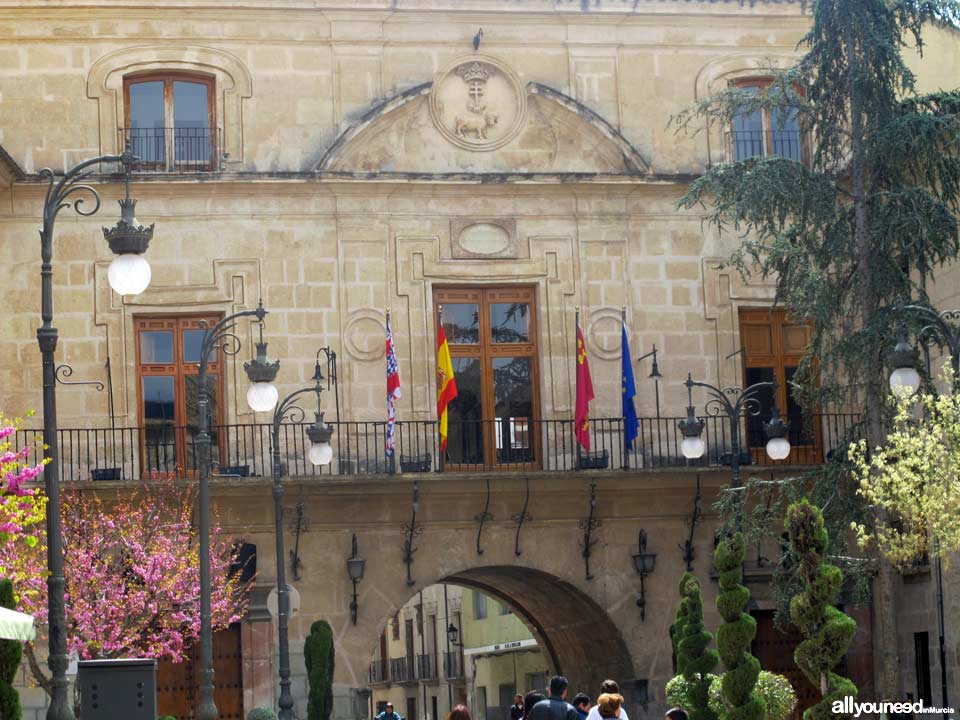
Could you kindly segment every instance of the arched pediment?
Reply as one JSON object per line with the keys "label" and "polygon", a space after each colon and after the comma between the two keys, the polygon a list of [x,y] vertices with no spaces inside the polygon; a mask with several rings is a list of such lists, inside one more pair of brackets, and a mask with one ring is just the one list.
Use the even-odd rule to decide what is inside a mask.
{"label": "arched pediment", "polygon": [[649,165],[627,139],[606,120],[571,97],[540,83],[516,84],[517,105],[505,107],[511,86],[505,81],[499,89],[491,81],[488,94],[471,108],[469,100],[436,91],[444,76],[436,81],[419,85],[378,104],[339,136],[315,168],[318,173],[373,175],[385,174],[436,175],[506,174],[511,175],[639,175],[648,173]]}

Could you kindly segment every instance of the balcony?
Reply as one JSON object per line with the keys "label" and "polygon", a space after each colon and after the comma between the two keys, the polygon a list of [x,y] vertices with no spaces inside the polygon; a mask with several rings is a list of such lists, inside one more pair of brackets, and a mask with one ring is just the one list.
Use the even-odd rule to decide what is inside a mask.
{"label": "balcony", "polygon": [[436,663],[436,659],[434,655],[428,654],[420,654],[416,656],[416,665],[417,679],[421,681],[437,681]]}
{"label": "balcony", "polygon": [[417,683],[416,668],[413,657],[403,657],[401,658],[393,658],[389,660],[390,681],[403,684],[406,683]]}
{"label": "balcony", "polygon": [[388,659],[377,659],[370,663],[368,674],[368,681],[370,685],[389,684],[390,680],[389,663]]}
{"label": "balcony", "polygon": [[463,656],[458,652],[444,652],[444,676],[448,681],[461,680],[464,678],[463,667]]}
{"label": "balcony", "polygon": [[733,150],[733,157],[735,161],[739,161],[755,157],[761,157],[766,155],[777,156],[800,162],[803,156],[803,138],[798,130],[774,129],[770,131],[762,130],[746,130],[732,131],[728,133],[729,143]]}
{"label": "balcony", "polygon": [[219,157],[218,150],[222,145],[220,128],[196,127],[139,127],[119,129],[121,148],[129,141],[133,152],[140,160],[131,166],[133,172],[167,172],[180,173],[211,172],[219,169]]}
{"label": "balcony", "polygon": [[[384,455],[386,422],[334,422],[334,460],[329,466],[317,468],[306,459],[309,445],[304,423],[284,423],[280,430],[280,455],[286,476],[296,477],[407,474],[429,472],[568,472],[580,470],[650,469],[722,466],[731,448],[727,418],[706,417],[704,435],[708,450],[698,461],[687,461],[680,452],[679,418],[639,418],[639,435],[632,450],[624,451],[622,418],[591,419],[591,453],[580,452],[573,434],[573,420],[511,419],[450,424],[449,442],[443,467],[439,460],[436,422],[432,421],[408,421],[396,423],[394,459]],[[195,427],[154,426],[115,428],[59,428],[59,470],[63,481],[156,479],[194,476],[198,465]],[[858,414],[815,414],[804,423],[792,422],[789,439],[793,448],[789,459],[775,464],[763,451],[765,440],[759,418],[741,428],[752,463],[763,465],[797,466],[822,464],[839,448],[860,437],[860,419]],[[227,477],[270,477],[271,424],[216,425],[210,429],[213,456],[212,475]],[[14,438],[15,450],[31,444],[39,455],[42,449],[41,429],[19,430]]]}

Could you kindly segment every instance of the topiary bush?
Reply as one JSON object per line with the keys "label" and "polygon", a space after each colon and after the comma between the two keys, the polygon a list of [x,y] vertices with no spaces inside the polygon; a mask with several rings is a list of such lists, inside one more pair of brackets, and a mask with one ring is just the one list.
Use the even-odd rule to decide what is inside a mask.
{"label": "topiary bush", "polygon": [[278,717],[272,708],[264,707],[256,707],[249,712],[246,717],[246,720],[278,720]]}
{"label": "topiary bush", "polygon": [[731,537],[720,541],[715,550],[715,565],[719,573],[719,593],[716,605],[724,622],[717,630],[717,645],[720,657],[727,669],[720,681],[725,710],[720,716],[725,720],[765,720],[767,709],[755,688],[761,668],[758,660],[750,652],[751,644],[756,634],[756,620],[743,611],[751,593],[742,583],[742,566],[745,555],[745,542],[741,532]]}
{"label": "topiary bush", "polygon": [[[765,720],[788,720],[791,716],[796,705],[796,694],[791,684],[787,678],[781,675],[761,670],[756,685],[755,690],[763,702],[766,709]],[[719,682],[712,683],[709,693],[709,702],[710,706],[718,716],[725,717],[729,712],[729,708],[725,703],[722,692],[722,675]]]}
{"label": "topiary bush", "polygon": [[682,705],[688,710],[691,720],[716,720],[716,716],[708,703],[708,692],[714,676],[710,674],[719,661],[717,651],[708,648],[713,639],[712,634],[704,629],[702,598],[700,585],[696,577],[686,572],[681,579],[680,590],[682,598],[679,615],[683,620],[682,626],[677,633],[678,669],[686,682],[688,701]]}
{"label": "topiary bush", "polygon": [[[23,648],[21,642],[14,640],[0,640],[0,720],[22,720],[22,710],[18,694],[13,685],[22,657]],[[15,606],[13,583],[7,579],[2,579],[0,583],[0,606],[13,610]]]}
{"label": "topiary bush", "polygon": [[305,640],[304,653],[309,685],[307,713],[308,720],[329,720],[333,707],[334,645],[332,627],[324,620],[318,620],[311,625],[310,634]]}
{"label": "topiary bush", "polygon": [[788,507],[786,522],[790,540],[790,548],[799,566],[798,570],[804,589],[790,600],[791,619],[805,639],[797,646],[794,655],[795,662],[812,684],[820,690],[823,700],[804,712],[804,720],[825,720],[848,716],[832,713],[832,702],[850,696],[856,698],[858,690],[853,681],[832,672],[846,654],[856,629],[856,622],[834,606],[843,581],[842,572],[838,567],[823,561],[829,540],[821,511],[805,499]]}

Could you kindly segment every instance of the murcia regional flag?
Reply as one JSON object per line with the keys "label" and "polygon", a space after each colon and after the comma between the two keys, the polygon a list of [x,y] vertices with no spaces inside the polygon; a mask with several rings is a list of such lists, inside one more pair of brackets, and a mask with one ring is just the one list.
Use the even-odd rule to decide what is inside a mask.
{"label": "murcia regional flag", "polygon": [[457,388],[449,348],[441,319],[437,341],[437,409],[441,452],[445,451],[447,443],[448,425],[448,404],[457,397]]}

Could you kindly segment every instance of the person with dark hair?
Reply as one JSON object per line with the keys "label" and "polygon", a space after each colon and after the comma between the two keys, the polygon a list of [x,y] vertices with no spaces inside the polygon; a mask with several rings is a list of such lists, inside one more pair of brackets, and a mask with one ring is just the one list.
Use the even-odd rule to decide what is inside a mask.
{"label": "person with dark hair", "polygon": [[589,712],[591,704],[591,698],[586,694],[581,692],[575,696],[572,703],[575,709],[576,709],[582,720],[585,720]]}
{"label": "person with dark hair", "polygon": [[665,715],[665,720],[689,720],[689,717],[687,711],[679,707],[675,707],[667,711]]}
{"label": "person with dark hair", "polygon": [[462,704],[458,704],[450,711],[445,720],[471,720],[471,717],[468,708]]}
{"label": "person with dark hair", "polygon": [[524,711],[523,696],[517,693],[514,697],[514,702],[510,709],[510,720],[521,720],[523,716]]}
{"label": "person with dark hair", "polygon": [[392,702],[387,702],[383,711],[377,715],[376,720],[403,720],[402,716],[401,716],[394,711],[394,706]]}
{"label": "person with dark hair", "polygon": [[523,719],[526,720],[529,716],[532,709],[535,705],[544,699],[544,695],[540,692],[536,690],[532,690],[524,697],[523,706]]}
{"label": "person with dark hair", "polygon": [[[601,695],[615,695],[620,696],[620,691],[618,683],[614,680],[608,679],[601,684]],[[599,698],[598,703],[591,708],[589,712],[586,720],[604,720],[600,713]],[[616,720],[629,720],[624,704],[622,695],[618,713]]]}
{"label": "person with dark hair", "polygon": [[538,702],[531,710],[529,716],[530,720],[580,720],[580,716],[575,708],[565,701],[568,684],[567,678],[558,675],[553,677],[550,682],[549,698]]}

